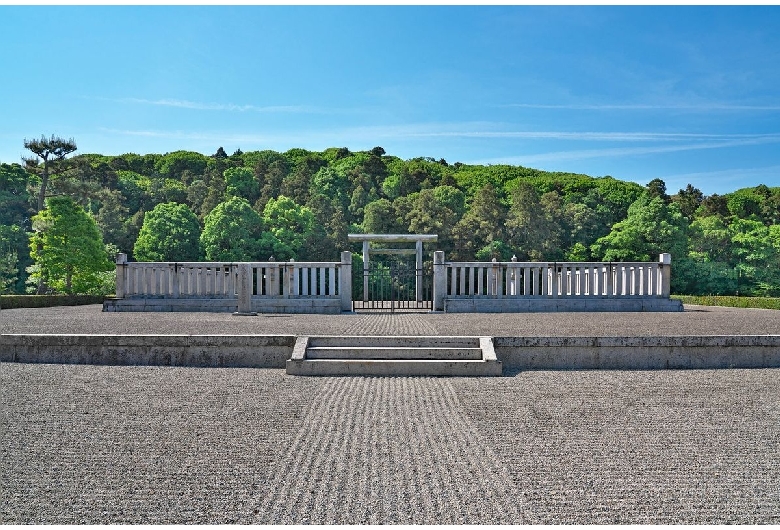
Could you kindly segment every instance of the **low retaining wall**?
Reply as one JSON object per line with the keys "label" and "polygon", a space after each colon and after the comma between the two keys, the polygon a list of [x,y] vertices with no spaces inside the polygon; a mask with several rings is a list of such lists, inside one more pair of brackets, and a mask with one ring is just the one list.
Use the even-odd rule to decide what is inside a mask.
{"label": "low retaining wall", "polygon": [[[609,370],[756,368],[780,368],[780,335],[766,336],[598,337],[498,337],[493,339],[496,354],[506,370]],[[293,351],[297,337],[289,335],[34,335],[0,334],[0,362],[117,365],[142,365],[216,367],[284,368]]]}
{"label": "low retaining wall", "polygon": [[236,336],[206,335],[9,335],[0,335],[0,361],[5,362],[115,365],[147,365],[170,366],[264,368],[283,368],[292,351],[296,337],[289,335],[240,335]]}
{"label": "low retaining wall", "polygon": [[780,368],[780,335],[768,336],[731,336],[627,337],[498,337],[494,339],[496,353],[506,369],[517,370],[579,370],[610,369],[636,370],[655,369],[775,368]]}
{"label": "low retaining wall", "polygon": [[514,313],[537,312],[683,312],[683,304],[678,300],[663,298],[641,297],[600,298],[582,297],[573,298],[511,297],[500,298],[494,297],[486,298],[474,297],[447,297],[444,301],[444,311],[448,313]]}

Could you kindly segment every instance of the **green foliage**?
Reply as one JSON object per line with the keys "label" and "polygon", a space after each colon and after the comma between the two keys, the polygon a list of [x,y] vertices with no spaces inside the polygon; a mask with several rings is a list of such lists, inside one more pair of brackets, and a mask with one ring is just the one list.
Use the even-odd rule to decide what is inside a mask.
{"label": "green foliage", "polygon": [[520,182],[512,193],[512,204],[508,211],[506,224],[507,234],[510,243],[520,261],[549,259],[551,251],[555,249],[556,227],[546,214],[541,202],[541,198],[537,190],[530,184],[526,182]]}
{"label": "green foliage", "polygon": [[645,194],[629,207],[627,218],[613,226],[610,234],[598,239],[592,248],[594,256],[607,261],[655,261],[659,254],[665,252],[672,254],[673,261],[686,257],[687,230],[689,226],[676,204],[668,204],[659,196],[650,199],[649,194]]}
{"label": "green foliage", "polygon": [[509,261],[512,256],[512,249],[502,241],[494,240],[487,245],[476,252],[475,255],[476,260],[481,261],[491,261],[495,259],[498,261]]}
{"label": "green foliage", "polygon": [[446,248],[453,248],[452,231],[464,213],[465,205],[465,198],[463,192],[451,186],[438,186],[432,189],[425,189],[415,194],[405,218],[408,224],[409,233],[426,233],[438,235],[438,244]]}
{"label": "green foliage", "polygon": [[170,203],[161,203],[145,215],[144,220],[133,250],[135,259],[139,261],[163,262],[170,261],[197,261],[201,255],[199,246],[200,234],[200,228],[198,220],[194,213],[184,204]]}
{"label": "green foliage", "polygon": [[13,250],[6,250],[0,249],[0,293],[9,293],[18,280],[18,254]]}
{"label": "green foliage", "polygon": [[84,305],[101,304],[106,296],[102,295],[95,295],[74,294],[70,295],[0,295],[0,308],[5,309],[54,307],[61,306],[75,306]]}
{"label": "green foliage", "polygon": [[732,254],[735,261],[740,282],[739,289],[740,294],[748,294],[756,296],[773,296],[780,295],[780,230],[776,225],[769,227],[758,221],[747,219],[737,219],[729,226]]}
{"label": "green foliage", "polygon": [[289,198],[282,195],[276,199],[272,199],[266,204],[263,214],[263,220],[266,230],[273,238],[265,237],[269,241],[273,241],[274,249],[274,255],[277,260],[283,260],[294,258],[302,248],[314,230],[315,220],[314,214],[309,208],[299,205]]}
{"label": "green foliage", "polygon": [[400,231],[397,221],[396,213],[392,203],[387,199],[382,198],[372,202],[366,205],[364,213],[363,228],[363,233],[373,233],[377,234],[396,233]]}
{"label": "green foliage", "polygon": [[243,198],[253,204],[259,198],[260,188],[252,170],[245,167],[236,167],[225,170],[224,176],[226,187],[225,194],[227,198],[234,196]]}
{"label": "green foliage", "polygon": [[28,183],[34,183],[33,177],[18,164],[8,164],[2,163],[0,167],[0,225],[29,225],[29,218],[31,214],[30,202],[31,197],[27,189]]}
{"label": "green foliage", "polygon": [[748,297],[726,296],[702,296],[680,295],[672,295],[672,298],[680,300],[683,304],[690,305],[719,306],[724,307],[747,308],[769,309],[780,310],[780,298],[764,297]]}
{"label": "green foliage", "polygon": [[[339,146],[319,152],[296,148],[283,153],[269,150],[227,153],[221,148],[212,156],[186,151],[158,154],[107,156],[88,153],[65,159],[75,148],[75,142],[55,137],[27,142],[38,158],[28,159],[26,169],[16,164],[0,164],[0,225],[6,234],[0,242],[0,274],[4,287],[22,293],[31,259],[27,235],[39,194],[68,196],[95,218],[105,241],[132,255],[147,214],[160,204],[175,203],[188,206],[204,224],[210,213],[233,197],[244,199],[257,214],[221,211],[224,238],[215,227],[203,241],[212,241],[213,255],[232,255],[255,259],[338,259],[338,251],[349,247],[347,231],[389,233],[413,231],[439,233],[436,249],[444,250],[450,260],[470,260],[484,257],[584,261],[604,258],[655,260],[659,251],[673,253],[673,288],[676,292],[773,294],[780,290],[780,249],[777,244],[780,221],[780,187],[756,186],[721,195],[706,196],[690,184],[669,198],[664,181],[656,178],[645,186],[616,179],[506,165],[467,165],[424,157],[405,160],[386,154],[381,146],[362,152]],[[250,215],[250,236],[232,226],[232,216]],[[312,220],[295,224],[286,212]],[[263,221],[269,203],[272,215]],[[311,217],[301,213],[304,204]]]}
{"label": "green foliage", "polygon": [[739,218],[746,219],[754,216],[759,217],[761,213],[761,197],[756,194],[754,189],[746,188],[730,193],[727,197],[727,206],[730,214]]}
{"label": "green foliage", "polygon": [[42,281],[52,289],[69,294],[89,292],[101,283],[99,273],[112,270],[112,265],[108,260],[99,230],[94,220],[68,197],[54,197],[47,200],[47,208],[33,217],[33,226],[34,232],[30,240],[31,256],[36,263],[30,278],[34,281]]}
{"label": "green foliage", "polygon": [[180,180],[184,172],[188,171],[193,174],[202,174],[206,168],[208,163],[208,157],[202,154],[188,151],[181,150],[170,153],[166,153],[155,162],[155,169],[158,174],[164,178],[168,178]]}
{"label": "green foliage", "polygon": [[200,239],[200,244],[208,261],[258,261],[266,259],[273,251],[273,241],[269,242],[263,238],[263,221],[260,215],[252,209],[247,200],[239,197],[233,197],[219,204],[206,216],[204,226]]}
{"label": "green foliage", "polygon": [[119,191],[115,190],[104,191],[102,198],[101,205],[95,218],[102,235],[104,241],[113,242],[121,252],[132,254],[133,242],[129,236],[131,232],[127,229],[126,225],[129,215],[129,209],[123,204],[122,195]]}
{"label": "green foliage", "polygon": [[17,225],[0,225],[0,292],[23,293],[27,277],[26,268],[32,264],[30,253],[28,233]]}
{"label": "green foliage", "polygon": [[497,253],[503,256],[509,252],[505,242],[506,232],[504,225],[508,211],[501,202],[498,194],[492,184],[488,183],[475,194],[470,207],[453,229],[454,251],[453,259],[458,260],[468,261],[486,253],[493,257],[497,257]]}

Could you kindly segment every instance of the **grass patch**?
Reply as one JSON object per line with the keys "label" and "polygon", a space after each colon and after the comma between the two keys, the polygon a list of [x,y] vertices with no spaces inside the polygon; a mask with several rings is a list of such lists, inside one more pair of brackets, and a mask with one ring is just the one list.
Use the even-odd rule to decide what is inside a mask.
{"label": "grass patch", "polygon": [[60,306],[71,306],[95,304],[102,304],[106,296],[98,295],[0,295],[0,309],[27,308],[36,308]]}
{"label": "grass patch", "polygon": [[684,304],[714,306],[744,308],[755,308],[780,310],[780,298],[758,297],[717,296],[702,296],[672,295],[671,298],[680,300]]}

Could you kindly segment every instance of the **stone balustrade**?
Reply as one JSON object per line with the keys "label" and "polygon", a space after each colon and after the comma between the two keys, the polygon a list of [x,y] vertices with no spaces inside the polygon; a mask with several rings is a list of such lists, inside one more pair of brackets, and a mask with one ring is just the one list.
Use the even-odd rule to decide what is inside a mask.
{"label": "stone balustrade", "polygon": [[106,311],[198,311],[202,310],[235,311],[241,314],[250,314],[254,312],[338,312],[351,309],[351,254],[343,252],[341,262],[203,262],[138,262],[128,263],[125,254],[119,254],[117,260],[116,299],[103,304]]}
{"label": "stone balustrade", "polygon": [[656,310],[681,311],[681,304],[669,299],[669,292],[671,258],[669,254],[662,254],[657,262],[534,262],[444,262],[443,253],[434,253],[434,310],[451,312],[458,311],[482,312],[531,311],[626,310],[649,311]]}

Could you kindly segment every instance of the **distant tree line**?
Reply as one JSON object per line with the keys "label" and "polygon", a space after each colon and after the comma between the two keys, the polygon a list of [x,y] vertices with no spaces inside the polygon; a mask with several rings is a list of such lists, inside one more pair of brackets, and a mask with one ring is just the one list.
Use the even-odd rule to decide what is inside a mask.
{"label": "distant tree line", "polygon": [[690,294],[780,295],[780,187],[760,186],[707,196],[691,185],[670,196],[663,181],[655,178],[645,186],[608,177],[542,171],[519,166],[453,164],[427,157],[405,160],[386,154],[383,148],[353,152],[344,147],[317,152],[294,148],[283,153],[269,150],[227,153],[221,147],[211,156],[185,150],[159,154],[108,156],[96,154],[71,155],[76,149],[75,141],[53,137],[24,142],[33,155],[21,164],[0,164],[0,292],[111,292],[114,253],[118,251],[137,261],[254,260],[337,260],[341,250],[350,249],[347,233],[438,233],[437,247],[451,260],[499,260],[588,261],[654,261],[662,251],[673,256],[673,293]]}

